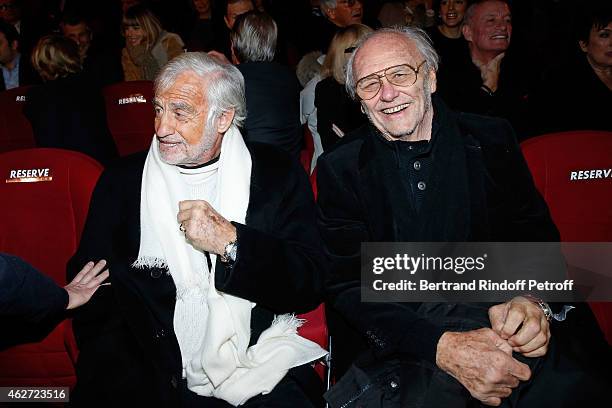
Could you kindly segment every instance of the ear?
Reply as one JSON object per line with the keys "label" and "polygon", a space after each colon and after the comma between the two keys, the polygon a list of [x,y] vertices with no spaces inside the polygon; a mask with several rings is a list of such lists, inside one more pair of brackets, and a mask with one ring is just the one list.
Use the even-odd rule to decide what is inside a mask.
{"label": "ear", "polygon": [[231,110],[222,112],[218,117],[217,124],[217,133],[219,133],[223,134],[228,130],[232,123],[235,115],[235,111],[236,110],[232,109]]}
{"label": "ear", "polygon": [[240,64],[240,62],[237,56],[236,56],[234,44],[232,42],[231,49],[231,56],[232,64],[236,65]]}
{"label": "ear", "polygon": [[18,50],[19,45],[19,41],[17,40],[15,40],[11,43],[10,48],[16,51],[17,50]]}
{"label": "ear", "polygon": [[580,40],[579,42],[579,46],[582,51],[586,53],[588,50],[588,43],[584,41]]}
{"label": "ear", "polygon": [[468,25],[463,25],[462,28],[462,33],[464,37],[466,40],[467,41],[471,42],[473,38],[471,27]]}
{"label": "ear", "polygon": [[334,20],[336,16],[336,9],[334,8],[330,8],[323,6],[322,5],[321,10],[329,20]]}
{"label": "ear", "polygon": [[428,73],[430,87],[430,91],[432,94],[436,91],[437,87],[437,75],[435,71],[436,70],[431,69]]}
{"label": "ear", "polygon": [[226,16],[224,16],[224,21],[226,25],[226,26],[230,31],[231,29],[231,28],[228,17]]}

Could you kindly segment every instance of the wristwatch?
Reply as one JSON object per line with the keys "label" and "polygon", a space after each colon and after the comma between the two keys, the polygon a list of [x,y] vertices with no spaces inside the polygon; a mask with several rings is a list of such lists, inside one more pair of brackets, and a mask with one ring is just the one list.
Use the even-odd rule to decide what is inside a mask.
{"label": "wristwatch", "polygon": [[224,252],[220,257],[221,262],[229,264],[236,262],[238,244],[237,243],[237,239],[234,240],[225,245]]}
{"label": "wristwatch", "polygon": [[539,306],[547,320],[550,321],[554,316],[553,312],[548,303],[539,298],[529,294],[524,294],[522,296],[534,303],[535,303]]}

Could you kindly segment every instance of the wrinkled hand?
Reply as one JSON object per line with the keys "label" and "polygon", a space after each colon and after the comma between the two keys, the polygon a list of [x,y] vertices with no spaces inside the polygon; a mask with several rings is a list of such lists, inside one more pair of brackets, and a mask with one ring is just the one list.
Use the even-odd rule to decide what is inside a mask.
{"label": "wrinkled hand", "polygon": [[501,62],[506,53],[501,53],[494,58],[486,64],[476,59],[472,60],[474,64],[478,67],[480,71],[483,84],[494,92],[497,90],[499,77],[500,73]]}
{"label": "wrinkled hand", "polygon": [[489,309],[489,318],[493,329],[501,338],[506,339],[515,352],[521,353],[527,357],[539,357],[545,355],[547,351],[549,342],[551,336],[549,324],[543,312],[539,306],[533,302],[523,297],[517,297],[508,302],[494,306]]}
{"label": "wrinkled hand", "polygon": [[203,200],[188,200],[179,202],[179,212],[177,216],[178,222],[184,226],[186,239],[197,249],[217,254],[223,254],[228,243],[236,239],[236,228],[227,220],[222,216],[207,202]]}
{"label": "wrinkled hand", "polygon": [[500,337],[492,330],[487,328],[464,332],[447,332],[442,335],[437,346],[436,362],[439,367],[458,380],[470,393],[474,397],[486,405],[497,406],[501,404],[501,399],[509,396],[520,381],[525,381],[530,378],[531,372],[528,366],[512,358],[512,350],[505,340]]}
{"label": "wrinkled hand", "polygon": [[68,292],[69,300],[67,310],[76,308],[88,302],[96,291],[109,276],[109,271],[107,270],[101,273],[98,273],[103,270],[106,265],[106,260],[101,260],[95,264],[91,261],[87,263],[69,284],[63,288]]}

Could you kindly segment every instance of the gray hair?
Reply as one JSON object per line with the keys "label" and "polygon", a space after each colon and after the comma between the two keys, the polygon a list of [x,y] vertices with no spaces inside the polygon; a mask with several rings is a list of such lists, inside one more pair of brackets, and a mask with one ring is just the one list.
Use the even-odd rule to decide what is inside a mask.
{"label": "gray hair", "polygon": [[346,68],[345,85],[347,91],[352,98],[356,99],[355,85],[357,80],[354,76],[353,67],[355,56],[366,41],[374,37],[387,34],[398,34],[405,37],[405,39],[414,42],[418,50],[425,60],[425,68],[428,72],[429,70],[438,71],[439,57],[432,44],[431,40],[425,31],[419,28],[410,26],[395,26],[397,27],[385,28],[372,32],[361,38],[358,42],[354,51],[347,62]]}
{"label": "gray hair", "polygon": [[325,7],[329,9],[335,9],[337,6],[337,0],[320,0],[320,7]]}
{"label": "gray hair", "polygon": [[231,42],[236,56],[240,62],[251,62],[272,61],[275,55],[278,29],[276,24],[272,17],[265,13],[255,11],[251,11],[237,17],[236,21],[230,35]]}
{"label": "gray hair", "polygon": [[498,1],[507,5],[508,5],[509,8],[510,6],[507,0],[478,0],[471,2],[471,3],[465,12],[464,17],[462,24],[463,25],[469,25],[474,17],[478,8],[481,5],[490,1]]}
{"label": "gray hair", "polygon": [[224,112],[234,111],[233,124],[238,127],[242,126],[246,118],[246,103],[244,79],[239,70],[233,65],[223,63],[203,52],[189,52],[181,54],[173,59],[163,67],[155,81],[155,95],[171,87],[179,75],[185,72],[192,72],[199,76],[206,81],[206,96],[209,109],[207,120],[208,128],[214,127],[216,119]]}

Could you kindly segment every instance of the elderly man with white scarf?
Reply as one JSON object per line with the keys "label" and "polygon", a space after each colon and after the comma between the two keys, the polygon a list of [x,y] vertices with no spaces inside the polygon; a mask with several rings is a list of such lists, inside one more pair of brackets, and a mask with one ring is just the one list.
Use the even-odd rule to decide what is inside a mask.
{"label": "elderly man with white scarf", "polygon": [[239,129],[246,117],[244,81],[238,69],[201,53],[185,53],[164,66],[155,83],[155,134],[149,151],[123,159],[105,171],[96,185],[80,247],[67,268],[70,277],[84,259],[107,258],[112,284],[102,289],[87,307],[75,316],[74,325],[80,352],[77,367],[77,385],[70,400],[76,404],[191,406],[210,407],[249,406],[312,407],[307,390],[316,389],[316,377],[310,363],[325,355],[324,349],[296,334],[301,322],[294,314],[313,309],[321,300],[323,265],[312,194],[304,171],[290,157],[268,145],[245,144]]}

